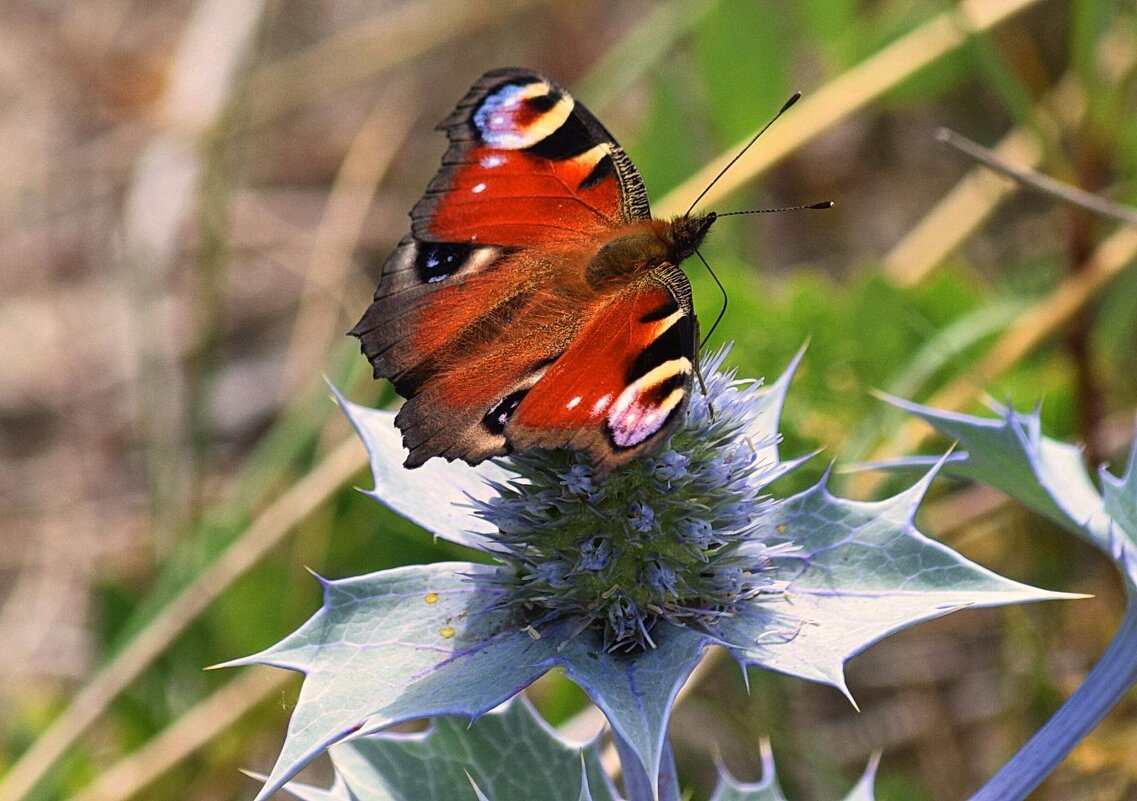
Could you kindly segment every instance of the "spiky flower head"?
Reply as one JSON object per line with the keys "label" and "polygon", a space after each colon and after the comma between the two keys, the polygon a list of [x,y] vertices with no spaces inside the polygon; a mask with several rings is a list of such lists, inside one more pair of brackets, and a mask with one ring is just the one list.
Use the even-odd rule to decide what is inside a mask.
{"label": "spiky flower head", "polygon": [[497,557],[504,565],[494,580],[503,590],[500,603],[526,622],[526,631],[537,638],[548,625],[573,620],[578,631],[596,630],[608,650],[633,651],[654,647],[651,631],[662,620],[716,634],[717,622],[736,613],[739,604],[782,589],[768,574],[769,555],[763,543],[771,529],[762,490],[778,468],[777,461],[763,456],[775,442],[754,440],[757,382],[737,379],[733,371],[719,372],[724,351],[705,360],[706,394],[695,392],[681,425],[662,449],[597,480],[585,455],[563,451],[542,451],[511,457],[503,463],[517,478],[495,484],[497,495],[476,503],[476,512],[496,529]]}

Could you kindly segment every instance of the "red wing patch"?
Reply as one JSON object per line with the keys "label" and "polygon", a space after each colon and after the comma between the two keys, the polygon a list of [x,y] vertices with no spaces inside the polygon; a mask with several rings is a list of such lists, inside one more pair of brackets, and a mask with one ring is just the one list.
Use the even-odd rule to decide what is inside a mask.
{"label": "red wing patch", "polygon": [[534,73],[518,70],[498,70],[483,76],[440,128],[445,129],[452,144],[443,159],[443,167],[412,214],[414,235],[420,240],[514,247],[535,247],[596,238],[625,224],[650,217],[645,189],[632,164],[610,133],[564,89]]}
{"label": "red wing patch", "polygon": [[449,191],[439,198],[427,227],[428,235],[437,241],[458,242],[473,241],[511,247],[564,243],[597,238],[619,225],[620,189],[611,167],[610,145],[601,143],[573,157],[553,162],[522,151],[499,150],[481,146],[470,152],[471,161],[455,169],[450,178]]}
{"label": "red wing patch", "polygon": [[604,455],[597,467],[614,467],[657,443],[676,424],[689,396],[694,368],[694,320],[670,288],[652,277],[611,297],[590,317],[561,357],[554,362],[518,405],[504,433],[515,448],[566,446]]}

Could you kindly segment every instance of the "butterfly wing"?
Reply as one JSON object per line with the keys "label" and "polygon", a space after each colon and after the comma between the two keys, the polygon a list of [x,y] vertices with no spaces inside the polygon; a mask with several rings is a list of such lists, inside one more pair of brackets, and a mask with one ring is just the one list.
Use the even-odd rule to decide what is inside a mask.
{"label": "butterfly wing", "polygon": [[529,392],[520,397],[504,429],[510,444],[519,450],[534,447],[566,447],[591,453],[597,472],[605,472],[657,446],[680,419],[689,399],[695,366],[697,323],[692,309],[690,284],[683,272],[674,265],[652,272],[604,301],[567,348]]}
{"label": "butterfly wing", "polygon": [[646,190],[630,159],[603,125],[564,89],[534,72],[516,69],[492,70],[476,82],[451,115],[439,125],[451,141],[440,171],[412,212],[412,234],[421,241],[465,242],[474,241],[508,247],[536,247],[601,235],[615,227],[650,217]]}
{"label": "butterfly wing", "polygon": [[[587,269],[598,248],[620,230],[650,219],[646,191],[632,163],[605,128],[561,87],[534,72],[512,69],[491,71],[476,82],[451,115],[439,125],[450,141],[441,169],[411,213],[412,229],[385,263],[374,301],[351,333],[359,337],[377,377],[388,377],[407,400],[396,419],[410,453],[407,466],[415,466],[436,455],[475,463],[518,446],[506,421],[581,335],[596,336],[598,315],[611,322],[622,308],[634,316],[638,303],[617,299],[624,286],[599,290],[588,281]],[[537,417],[529,415],[523,441],[572,446],[580,433],[560,425],[561,434],[536,436]],[[690,297],[687,282],[680,272],[670,298]],[[626,347],[651,339],[645,331]],[[598,372],[609,369],[598,362],[590,370]],[[551,401],[529,406],[544,409]],[[598,449],[596,459],[610,455]],[[548,389],[537,397],[553,397]]]}

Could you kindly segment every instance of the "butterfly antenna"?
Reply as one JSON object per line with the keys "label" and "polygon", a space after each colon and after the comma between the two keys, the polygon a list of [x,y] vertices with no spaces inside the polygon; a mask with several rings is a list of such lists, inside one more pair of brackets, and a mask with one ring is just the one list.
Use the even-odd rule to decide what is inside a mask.
{"label": "butterfly antenna", "polygon": [[716,419],[714,411],[701,369],[701,361],[698,357],[698,351],[701,351],[720,322],[724,317],[728,302],[728,295],[721,281],[701,253],[696,248],[695,253],[707,270],[716,284],[722,297],[722,303],[719,313],[708,331],[702,338],[697,349],[695,367],[695,374],[702,392],[707,401],[708,412],[712,420]]}
{"label": "butterfly antenna", "polygon": [[833,208],[835,204],[833,201],[823,201],[817,203],[786,207],[747,210],[728,212],[721,212],[716,214],[717,218],[728,216],[733,216],[751,214],[760,214],[775,213],[804,210],[825,210]]}
{"label": "butterfly antenna", "polygon": [[754,145],[757,140],[776,120],[799,100],[802,92],[795,92],[783,105],[779,111],[773,116],[719,172],[700,193],[691,204],[684,216],[689,215],[703,198],[733,165]]}
{"label": "butterfly antenna", "polygon": [[707,332],[702,338],[699,344],[700,350],[704,347],[723,318],[727,309],[728,303],[728,295],[723,284],[709,264],[699,251],[695,249],[695,254],[706,268],[719,290],[722,298],[722,303],[717,316]]}

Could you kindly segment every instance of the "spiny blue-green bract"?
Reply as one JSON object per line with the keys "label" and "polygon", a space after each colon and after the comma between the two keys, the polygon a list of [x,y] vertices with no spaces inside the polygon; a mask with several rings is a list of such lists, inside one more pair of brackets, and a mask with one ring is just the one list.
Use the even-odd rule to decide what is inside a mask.
{"label": "spiny blue-green bract", "polygon": [[513,609],[533,637],[552,624],[574,620],[580,633],[589,628],[600,633],[607,649],[633,651],[654,646],[650,632],[660,619],[715,634],[717,622],[757,595],[782,590],[764,574],[771,553],[761,544],[770,527],[765,521],[762,489],[778,465],[762,463],[758,455],[770,444],[749,439],[759,385],[719,371],[724,353],[705,360],[706,394],[695,392],[680,427],[660,451],[635,461],[597,481],[584,455],[562,451],[533,453],[509,458],[504,464],[519,477],[497,487],[498,497],[476,505],[477,513],[498,528],[499,558],[504,565],[495,580],[505,591],[501,604]]}

